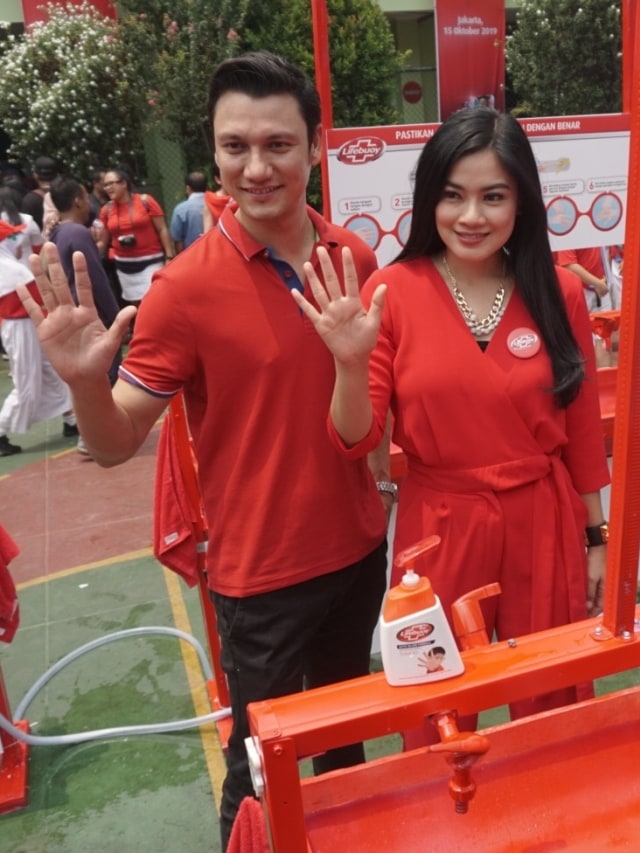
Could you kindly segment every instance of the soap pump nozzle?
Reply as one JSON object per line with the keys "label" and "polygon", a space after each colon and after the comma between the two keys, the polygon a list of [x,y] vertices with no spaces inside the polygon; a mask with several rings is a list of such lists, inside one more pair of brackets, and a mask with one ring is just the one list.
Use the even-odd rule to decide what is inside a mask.
{"label": "soap pump nozzle", "polygon": [[434,549],[439,546],[441,539],[438,535],[432,535],[420,541],[414,545],[400,552],[394,561],[396,566],[400,569],[406,570],[402,577],[402,584],[411,587],[417,586],[419,582],[419,577],[415,572],[415,564],[418,558],[428,551]]}

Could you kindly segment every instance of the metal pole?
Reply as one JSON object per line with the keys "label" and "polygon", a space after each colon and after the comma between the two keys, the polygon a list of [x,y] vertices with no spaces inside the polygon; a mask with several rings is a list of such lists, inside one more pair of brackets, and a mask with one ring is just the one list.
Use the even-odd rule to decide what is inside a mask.
{"label": "metal pole", "polygon": [[[632,73],[628,79],[630,90],[630,135],[624,271],[620,326],[620,340],[613,453],[613,466],[610,520],[611,524],[611,537],[608,548],[603,624],[614,636],[633,637],[640,543],[640,408],[640,257],[638,241],[640,237],[640,63],[631,49],[633,64],[626,67]],[[634,30],[625,25],[626,45],[639,43],[640,15],[634,14]]]}
{"label": "metal pole", "polygon": [[[333,127],[332,98],[328,30],[328,20],[326,0],[311,0],[316,87],[320,96],[322,115],[323,134]],[[320,166],[323,203],[323,215],[330,220],[330,199],[328,173],[328,159],[325,139],[323,139],[322,157]]]}

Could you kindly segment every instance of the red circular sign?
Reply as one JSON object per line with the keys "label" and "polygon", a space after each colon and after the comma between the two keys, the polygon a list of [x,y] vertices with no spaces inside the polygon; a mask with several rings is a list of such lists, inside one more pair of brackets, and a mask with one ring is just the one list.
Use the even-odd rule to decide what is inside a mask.
{"label": "red circular sign", "polygon": [[403,85],[402,92],[404,99],[409,103],[417,103],[422,99],[423,95],[422,87],[419,82],[410,80]]}

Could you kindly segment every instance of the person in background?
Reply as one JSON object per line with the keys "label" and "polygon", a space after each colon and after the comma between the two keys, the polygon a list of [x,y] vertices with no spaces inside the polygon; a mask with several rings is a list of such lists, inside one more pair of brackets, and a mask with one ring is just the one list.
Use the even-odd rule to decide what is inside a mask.
{"label": "person in background", "polygon": [[[502,594],[482,604],[488,633],[501,640],[558,626],[601,612],[608,534],[599,491],[610,482],[601,426],[591,329],[580,280],[574,273],[554,265],[548,242],[546,214],[534,156],[526,135],[514,117],[488,109],[462,109],[446,120],[426,144],[417,163],[412,220],[407,244],[390,266],[371,275],[359,296],[356,273],[347,254],[344,260],[345,293],[328,258],[322,252],[324,286],[310,265],[305,266],[316,302],[292,294],[335,357],[336,383],[330,408],[332,439],[347,459],[358,459],[379,441],[390,405],[394,420],[393,440],[406,454],[408,471],[400,490],[394,547],[396,554],[433,533],[442,537],[440,547],[423,558],[418,570],[428,576],[450,618],[452,602],[465,593],[496,581]],[[511,704],[512,719],[539,712],[593,695],[590,684],[545,693]],[[405,745],[416,746],[435,734],[428,727],[405,735]]]}
{"label": "person in background", "polygon": [[63,414],[63,436],[68,437],[77,433],[69,389],[56,373],[42,352],[36,332],[16,292],[19,285],[26,286],[33,299],[39,301],[39,295],[29,267],[17,259],[11,244],[25,229],[25,224],[13,225],[0,218],[0,330],[3,346],[8,356],[10,373],[13,386],[0,408],[0,457],[6,457],[22,452],[22,447],[9,441],[9,432],[25,433],[34,424]]}
{"label": "person in background", "polygon": [[[11,254],[28,268],[28,258],[32,252],[39,252],[43,243],[42,234],[35,221],[30,215],[19,211],[22,197],[11,184],[3,184],[0,188],[0,218],[5,222],[14,226],[25,226],[5,241],[3,249]],[[4,361],[8,361],[9,357],[2,344],[0,335],[0,355]]]}
{"label": "person in background", "polygon": [[[75,284],[75,277],[72,259],[74,252],[81,252],[84,256],[91,283],[93,299],[99,318],[107,329],[112,325],[119,311],[119,307],[114,296],[102,264],[98,249],[86,224],[90,216],[90,202],[88,193],[81,183],[70,177],[58,177],[52,182],[50,190],[53,201],[59,213],[59,219],[51,233],[51,240],[57,247],[61,263],[68,281],[74,301],[78,305],[78,297]],[[119,347],[107,372],[111,387],[116,382],[122,354]],[[80,434],[77,447],[79,453],[89,455],[85,442]]]}
{"label": "person in background", "polygon": [[100,219],[100,214],[103,206],[109,201],[109,197],[104,189],[104,177],[107,171],[102,167],[97,167],[90,172],[89,179],[89,194],[91,234],[98,247],[102,265],[110,286],[111,290],[119,308],[124,307],[125,303],[122,296],[114,259],[109,256],[108,247],[105,243],[103,232],[104,225]]}
{"label": "person in background", "polygon": [[90,189],[88,197],[90,208],[90,222],[99,219],[100,212],[103,206],[109,201],[109,197],[104,189],[104,177],[107,171],[102,167],[97,167],[91,171],[89,178],[90,182]]}
{"label": "person in background", "polygon": [[[330,441],[325,424],[335,373],[331,356],[291,299],[290,288],[307,289],[303,263],[318,264],[318,252],[326,251],[336,261],[348,246],[363,280],[376,268],[375,255],[356,235],[327,222],[305,202],[310,171],[321,159],[320,98],[309,79],[288,61],[264,51],[225,59],[214,72],[209,85],[208,110],[223,185],[236,200],[223,209],[219,224],[159,272],[140,306],[132,343],[112,392],[104,376],[134,310],[126,307],[109,330],[105,330],[92,306],[90,283],[79,260],[74,261],[79,307],[74,307],[53,246],[44,246],[50,280],[36,258],[37,280],[49,308],[46,317],[27,293],[23,295],[44,347],[73,388],[81,432],[95,460],[108,467],[126,461],[136,452],[170,400],[181,391],[184,395],[209,533],[206,570],[222,645],[221,663],[229,684],[233,717],[221,807],[221,836],[225,850],[240,801],[253,793],[244,739],[249,735],[246,704],[369,673],[371,643],[386,585],[386,511],[389,475],[388,443],[369,459],[348,460]],[[353,744],[313,758],[316,773],[364,761],[363,744]]]}
{"label": "person in background", "polygon": [[558,251],[553,255],[557,264],[570,270],[576,274],[582,283],[587,307],[590,313],[601,310],[609,310],[611,306],[608,296],[609,292],[605,270],[602,260],[601,249],[597,247],[582,248]]}
{"label": "person in background", "polygon": [[41,232],[32,216],[18,210],[15,193],[8,187],[0,187],[0,218],[12,225],[23,225],[24,227],[21,231],[5,242],[4,249],[10,251],[16,259],[22,262],[28,270],[28,261],[30,254],[39,252],[44,241]]}
{"label": "person in background", "polygon": [[58,167],[55,159],[45,156],[40,156],[34,161],[33,176],[38,186],[24,195],[22,201],[21,211],[30,215],[36,222],[42,232],[44,225],[44,198],[49,189],[50,183],[58,175]]}
{"label": "person in background", "polygon": [[207,186],[206,176],[201,172],[191,172],[186,179],[186,189],[187,199],[177,204],[173,211],[170,224],[170,234],[178,253],[182,251],[189,246],[200,236],[204,233],[203,222],[204,196]]}
{"label": "person in background", "polygon": [[107,250],[114,260],[123,298],[128,305],[138,306],[149,289],[153,273],[163,268],[165,262],[174,258],[174,251],[162,207],[150,194],[134,192],[130,176],[123,169],[115,168],[105,172],[103,187],[110,200],[102,207],[99,218],[104,227],[99,239],[99,250]]}
{"label": "person in background", "polygon": [[203,227],[205,233],[212,228],[217,222],[222,212],[230,201],[230,197],[223,188],[221,183],[219,167],[214,162],[213,173],[213,177],[218,189],[214,191],[207,190],[204,195],[205,206],[203,212]]}

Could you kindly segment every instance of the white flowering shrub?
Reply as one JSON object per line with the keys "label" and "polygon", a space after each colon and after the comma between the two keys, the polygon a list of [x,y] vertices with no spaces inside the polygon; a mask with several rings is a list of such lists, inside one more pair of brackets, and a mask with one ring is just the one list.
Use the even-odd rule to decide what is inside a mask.
{"label": "white flowering shrub", "polygon": [[617,112],[621,109],[621,19],[620,0],[522,0],[517,11],[517,27],[507,41],[506,54],[507,68],[522,111],[532,115],[561,115]]}
{"label": "white flowering shrub", "polygon": [[6,35],[5,47],[0,58],[2,66],[2,84],[0,88],[0,120],[11,140],[9,155],[18,161],[30,161],[42,154],[58,159],[67,170],[82,177],[94,166],[122,161],[133,162],[142,146],[142,128],[145,124],[148,108],[146,95],[148,88],[143,59],[145,33],[135,30],[135,22],[128,22],[126,29],[120,24],[99,14],[93,7],[86,3],[81,5],[46,6],[49,21],[36,24],[23,36]]}

